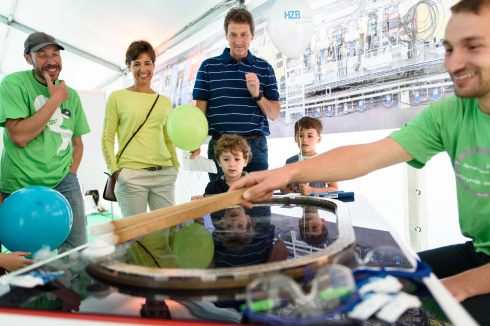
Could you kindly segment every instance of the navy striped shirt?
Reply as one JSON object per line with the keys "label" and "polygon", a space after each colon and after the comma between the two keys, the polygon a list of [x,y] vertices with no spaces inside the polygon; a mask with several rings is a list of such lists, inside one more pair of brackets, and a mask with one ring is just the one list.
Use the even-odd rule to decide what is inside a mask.
{"label": "navy striped shirt", "polygon": [[222,55],[205,60],[198,71],[193,92],[193,100],[209,101],[206,113],[209,126],[209,134],[237,133],[247,135],[261,135],[266,136],[270,135],[268,120],[252,97],[247,87],[245,74],[251,72],[256,74],[260,82],[260,89],[267,100],[278,101],[279,95],[275,75],[272,67],[268,62],[252,55],[249,50],[247,57],[242,59],[240,63],[229,55],[230,48],[226,48]]}
{"label": "navy striped shirt", "polygon": [[273,245],[275,225],[271,224],[265,234],[256,234],[253,238],[252,242],[243,248],[232,251],[229,251],[223,244],[220,239],[214,237],[215,245],[215,251],[214,255],[215,265],[217,268],[226,267],[233,267],[253,265],[266,263],[270,250]]}

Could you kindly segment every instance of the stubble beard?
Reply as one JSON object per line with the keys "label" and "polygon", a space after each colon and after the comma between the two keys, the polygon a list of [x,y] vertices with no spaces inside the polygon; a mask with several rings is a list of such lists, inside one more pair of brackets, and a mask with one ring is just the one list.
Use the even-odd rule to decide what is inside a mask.
{"label": "stubble beard", "polygon": [[[461,98],[481,98],[490,95],[490,80],[481,80],[482,75],[479,71],[477,83],[478,86],[473,88],[466,87],[466,89],[459,89],[457,85],[454,86],[454,89],[457,96]],[[454,78],[453,81],[454,83]]]}

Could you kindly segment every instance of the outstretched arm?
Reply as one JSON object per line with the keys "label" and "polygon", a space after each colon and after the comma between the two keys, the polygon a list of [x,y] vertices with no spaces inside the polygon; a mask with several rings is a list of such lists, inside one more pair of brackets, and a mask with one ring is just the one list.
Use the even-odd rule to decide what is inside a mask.
{"label": "outstretched arm", "polygon": [[329,183],[339,181],[353,179],[367,174],[373,171],[399,163],[409,161],[414,158],[409,154],[394,140],[390,138],[385,139],[369,144],[347,146],[334,149],[330,151],[311,159],[287,165],[281,168],[267,171],[253,172],[235,182],[229,191],[247,187],[253,187],[244,193],[244,198],[249,199],[266,190],[267,194],[257,199],[257,201],[262,201],[270,199],[274,190],[283,188],[290,183],[325,182]]}

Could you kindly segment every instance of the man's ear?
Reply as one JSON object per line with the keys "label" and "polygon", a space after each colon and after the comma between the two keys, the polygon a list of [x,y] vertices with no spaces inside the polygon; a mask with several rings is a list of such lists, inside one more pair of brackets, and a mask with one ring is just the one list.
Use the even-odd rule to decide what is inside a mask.
{"label": "man's ear", "polygon": [[317,143],[320,143],[322,139],[322,136],[319,136]]}
{"label": "man's ear", "polygon": [[29,54],[25,54],[24,52],[24,57],[26,61],[29,65],[32,65],[33,64],[31,58]]}
{"label": "man's ear", "polygon": [[249,162],[248,160],[244,163],[244,167],[246,167]]}

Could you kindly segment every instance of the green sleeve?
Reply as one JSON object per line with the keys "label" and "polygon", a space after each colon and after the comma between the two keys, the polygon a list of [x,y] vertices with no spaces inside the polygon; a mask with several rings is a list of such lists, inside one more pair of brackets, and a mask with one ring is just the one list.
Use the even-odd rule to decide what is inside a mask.
{"label": "green sleeve", "polygon": [[87,134],[91,131],[86,118],[79,96],[76,91],[73,91],[74,94],[69,96],[74,96],[75,98],[76,112],[76,117],[73,135],[73,137],[80,136],[86,134]]}
{"label": "green sleeve", "polygon": [[423,168],[428,161],[435,155],[445,150],[443,146],[441,135],[441,123],[442,119],[441,110],[441,102],[431,103],[430,106],[422,110],[410,123],[406,124],[399,130],[392,133],[388,136],[398,142],[414,159],[407,163],[416,168]]}
{"label": "green sleeve", "polygon": [[103,124],[101,144],[103,156],[106,163],[108,169],[111,174],[118,170],[117,162],[116,157],[114,152],[115,146],[115,138],[117,129],[119,122],[119,118],[117,110],[117,106],[114,94],[113,92],[109,97],[106,106],[105,114]]}
{"label": "green sleeve", "polygon": [[10,79],[7,75],[4,79],[0,85],[0,127],[5,127],[5,123],[7,119],[17,119],[21,118],[24,119],[29,117],[30,115],[28,103],[27,90],[23,89],[22,86],[16,83],[9,80]]}

